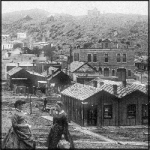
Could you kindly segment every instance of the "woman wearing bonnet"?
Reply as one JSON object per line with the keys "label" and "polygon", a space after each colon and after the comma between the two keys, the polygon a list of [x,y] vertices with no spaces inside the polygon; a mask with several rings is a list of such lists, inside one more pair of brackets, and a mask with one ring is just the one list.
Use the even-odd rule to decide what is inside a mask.
{"label": "woman wearing bonnet", "polygon": [[[73,141],[69,132],[68,127],[67,115],[63,109],[63,105],[64,106],[62,102],[60,101],[59,100],[56,104],[55,108],[56,112],[53,115],[53,124],[50,130],[47,141],[48,147],[48,149],[66,148],[72,148],[70,149],[74,148],[74,146]],[[64,134],[64,137],[66,141],[67,142],[62,142],[62,138]]]}
{"label": "woman wearing bonnet", "polygon": [[27,114],[22,111],[23,110],[23,106],[25,103],[25,101],[19,100],[17,100],[14,105],[15,109],[15,113],[13,114],[11,118],[12,126],[9,130],[3,142],[3,149],[35,149],[35,142],[33,140],[30,128],[32,127],[27,123],[25,115]]}

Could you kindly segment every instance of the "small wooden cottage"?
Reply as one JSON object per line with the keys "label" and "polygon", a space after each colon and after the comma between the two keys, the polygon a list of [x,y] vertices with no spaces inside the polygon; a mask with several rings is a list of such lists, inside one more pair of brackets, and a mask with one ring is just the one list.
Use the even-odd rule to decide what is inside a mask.
{"label": "small wooden cottage", "polygon": [[69,76],[62,71],[56,71],[58,72],[54,72],[51,76],[47,78],[48,88],[49,90],[52,84],[53,85],[54,85],[55,92],[58,93],[63,89],[64,89],[64,87],[71,84],[71,80]]}
{"label": "small wooden cottage", "polygon": [[99,74],[96,70],[96,69],[92,67],[92,66],[87,63],[89,62],[83,62],[75,61],[71,63],[70,66],[70,75],[73,80],[73,81],[83,84],[89,81],[90,81],[96,77],[100,76],[99,75]]}
{"label": "small wooden cottage", "polygon": [[83,126],[111,126],[132,125],[140,125],[146,123],[148,120],[148,101],[146,88],[139,85],[128,85],[127,87],[114,85],[104,84],[101,88],[97,88],[77,83],[72,86],[68,88],[61,92],[62,96],[62,100],[64,103],[66,107],[66,111],[68,115],[68,119],[73,121]]}
{"label": "small wooden cottage", "polygon": [[16,86],[20,86],[27,87],[29,88],[29,92],[32,93],[33,91],[33,86],[37,87],[38,85],[38,81],[46,81],[46,80],[45,76],[42,75],[33,71],[28,71],[20,67],[16,67],[7,72],[8,84],[10,87],[12,91],[14,87],[16,90]]}

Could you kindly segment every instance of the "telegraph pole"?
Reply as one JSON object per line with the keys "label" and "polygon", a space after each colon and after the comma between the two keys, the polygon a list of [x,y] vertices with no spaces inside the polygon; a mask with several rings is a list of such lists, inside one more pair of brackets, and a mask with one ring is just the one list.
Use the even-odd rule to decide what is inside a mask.
{"label": "telegraph pole", "polygon": [[30,114],[32,114],[32,105],[31,94],[30,95]]}

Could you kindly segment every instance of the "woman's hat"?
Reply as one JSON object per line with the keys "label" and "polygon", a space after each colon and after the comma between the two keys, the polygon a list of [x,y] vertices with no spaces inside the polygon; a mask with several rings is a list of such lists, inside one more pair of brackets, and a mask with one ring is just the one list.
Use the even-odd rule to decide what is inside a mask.
{"label": "woman's hat", "polygon": [[14,105],[15,107],[15,109],[18,105],[22,105],[26,103],[25,101],[21,100],[17,100]]}

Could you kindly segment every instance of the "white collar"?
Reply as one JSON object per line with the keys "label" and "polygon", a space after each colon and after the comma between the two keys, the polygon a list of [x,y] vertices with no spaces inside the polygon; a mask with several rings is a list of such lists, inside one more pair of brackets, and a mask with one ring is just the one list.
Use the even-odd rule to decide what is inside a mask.
{"label": "white collar", "polygon": [[58,113],[60,114],[64,113],[64,110],[60,110],[62,111]]}

